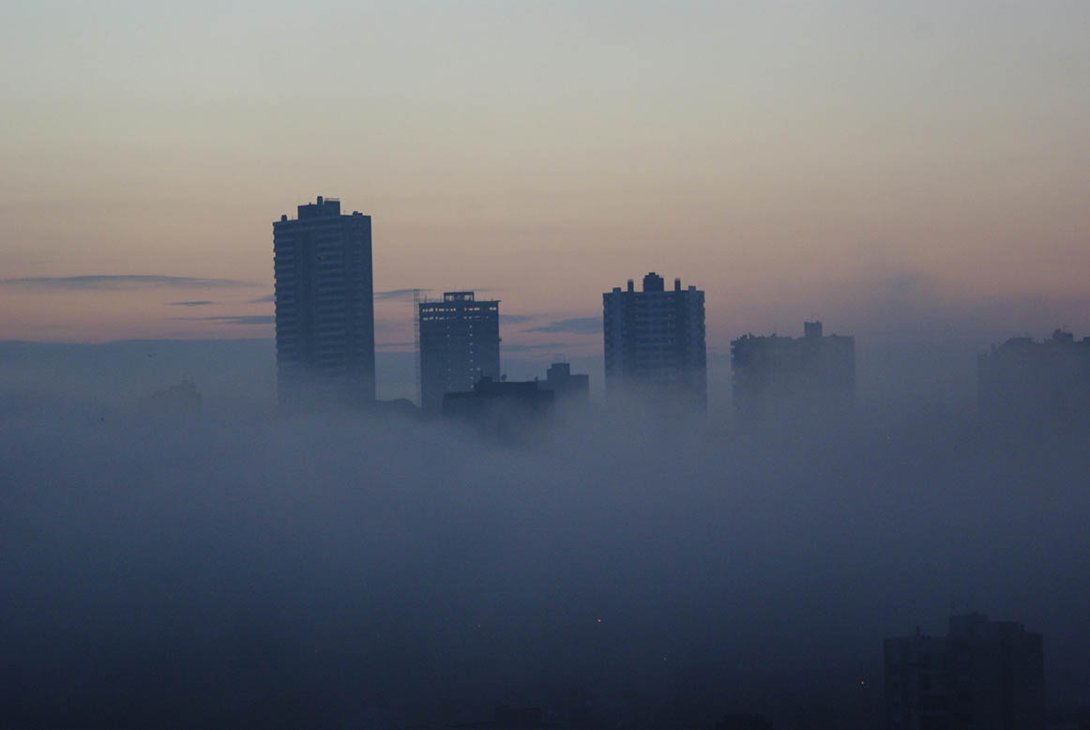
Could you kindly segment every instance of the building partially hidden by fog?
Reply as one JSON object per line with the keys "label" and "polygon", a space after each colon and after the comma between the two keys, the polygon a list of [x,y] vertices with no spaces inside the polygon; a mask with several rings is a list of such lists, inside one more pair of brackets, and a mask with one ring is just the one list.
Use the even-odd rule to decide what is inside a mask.
{"label": "building partially hidden by fog", "polygon": [[884,649],[886,718],[888,730],[923,730],[930,728],[965,730],[985,728],[1001,730],[1043,730],[1045,726],[1043,650],[1042,635],[1026,631],[1019,623],[991,621],[983,614],[973,613],[950,618],[948,636],[938,637],[923,635],[885,639]]}
{"label": "building partially hidden by fog", "polygon": [[704,292],[691,285],[683,290],[680,279],[675,279],[673,289],[666,290],[661,276],[652,271],[643,278],[643,291],[635,291],[633,280],[629,280],[625,289],[617,287],[603,295],[603,315],[606,393],[610,399],[625,395],[651,395],[674,401],[691,403],[704,408],[707,396]]}
{"label": "building partially hidden by fog", "polygon": [[442,405],[443,416],[478,420],[482,419],[531,417],[545,415],[555,400],[554,392],[541,387],[539,381],[515,381],[497,380],[485,375],[469,391],[449,392],[444,394]]}
{"label": "building partially hidden by fog", "polygon": [[821,321],[804,322],[804,336],[800,338],[746,335],[731,342],[732,393],[735,412],[740,423],[746,424],[804,417],[821,417],[845,412],[854,400],[855,384],[855,359],[854,336],[824,335]]}
{"label": "building partially hidden by fog", "polygon": [[1028,337],[1012,338],[978,357],[978,387],[980,415],[988,425],[1028,429],[1053,428],[1084,428],[1090,425],[1090,337],[1077,341],[1071,333],[1057,329],[1049,339],[1039,342]]}
{"label": "building partially hidden by fog", "polygon": [[485,376],[498,382],[500,375],[499,300],[477,300],[473,291],[445,292],[441,301],[424,301],[418,303],[418,343],[421,409],[433,413],[441,413],[445,393],[468,392]]}
{"label": "building partially hidden by fog", "polygon": [[589,374],[572,374],[570,363],[558,362],[550,365],[546,373],[546,379],[541,384],[542,388],[554,392],[557,401],[575,404],[589,402]]}
{"label": "building partially hidden by fog", "polygon": [[282,404],[296,407],[318,402],[334,402],[351,406],[368,405],[375,400],[375,355],[373,301],[371,217],[357,212],[342,216],[339,200],[318,197],[316,202],[298,206],[298,217],[290,220],[286,214],[273,224],[275,267],[275,313],[279,397]]}

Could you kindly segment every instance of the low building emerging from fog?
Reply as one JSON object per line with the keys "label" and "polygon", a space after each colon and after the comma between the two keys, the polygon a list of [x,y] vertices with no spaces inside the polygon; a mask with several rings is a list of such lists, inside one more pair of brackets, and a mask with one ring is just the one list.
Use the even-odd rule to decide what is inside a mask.
{"label": "low building emerging from fog", "polygon": [[1012,338],[978,357],[978,389],[980,416],[990,425],[1028,429],[1051,428],[1084,428],[1090,425],[1090,337],[1076,341],[1072,334],[1058,329],[1049,339],[1039,342],[1028,337]]}
{"label": "low building emerging from fog", "polygon": [[928,728],[963,730],[986,728],[1000,730],[1042,730],[1045,726],[1042,635],[1026,631],[1019,623],[991,621],[979,612],[950,618],[948,636],[936,637],[923,635],[886,639],[884,644],[886,717],[888,730],[924,730]]}
{"label": "low building emerging from fog", "polygon": [[446,417],[470,421],[484,427],[497,429],[501,431],[543,417],[550,411],[555,399],[555,392],[540,387],[539,381],[498,381],[486,376],[479,380],[470,391],[445,393],[441,413]]}
{"label": "low building emerging from fog", "polygon": [[821,321],[804,322],[804,336],[800,338],[746,335],[731,342],[732,393],[735,412],[740,422],[750,424],[763,421],[825,416],[846,412],[854,401],[855,383],[855,345],[853,336],[824,335]]}
{"label": "low building emerging from fog", "polygon": [[566,402],[574,404],[589,402],[589,374],[572,374],[570,363],[558,362],[549,366],[545,381],[540,383],[541,387],[554,393],[557,402]]}

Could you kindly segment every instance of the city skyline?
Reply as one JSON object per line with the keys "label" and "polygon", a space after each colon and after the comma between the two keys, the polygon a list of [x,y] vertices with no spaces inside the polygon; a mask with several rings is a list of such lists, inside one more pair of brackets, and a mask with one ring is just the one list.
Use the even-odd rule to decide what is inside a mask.
{"label": "city skyline", "polygon": [[825,0],[367,0],[357,3],[215,0],[185,2],[6,0],[0,10],[0,360],[0,647],[0,726],[16,728],[236,728],[342,730],[539,727],[561,730],[991,730],[1069,730],[1090,728],[1090,553],[1087,548],[1090,411],[1090,4],[1083,0]]}
{"label": "city skyline", "polygon": [[[162,16],[128,3],[49,18],[27,2],[5,5],[1,54],[26,73],[8,78],[0,160],[4,163],[0,299],[0,339],[101,342],[118,339],[272,337],[272,272],[266,257],[267,220],[316,193],[346,199],[375,216],[376,337],[380,351],[411,351],[412,313],[403,289],[500,291],[509,317],[505,344],[580,357],[597,350],[597,334],[584,334],[617,270],[670,270],[708,291],[708,350],[719,353],[746,331],[788,331],[801,319],[819,317],[856,333],[987,333],[988,339],[1055,328],[1090,329],[1090,295],[1080,274],[1090,262],[1085,240],[1089,101],[1075,83],[1090,67],[1083,43],[1090,9],[1065,2],[977,9],[973,3],[918,3],[907,9],[847,1],[821,12],[805,7],[680,5],[669,12],[648,3],[504,7],[430,5],[343,10],[336,25],[355,28],[370,42],[348,44],[346,30],[325,28],[323,5],[170,9]],[[274,54],[289,32],[299,52]]]}

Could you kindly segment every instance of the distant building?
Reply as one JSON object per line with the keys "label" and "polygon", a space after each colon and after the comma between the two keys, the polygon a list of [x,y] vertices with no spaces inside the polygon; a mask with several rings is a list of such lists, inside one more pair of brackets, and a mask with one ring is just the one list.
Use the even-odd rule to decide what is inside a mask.
{"label": "distant building", "polygon": [[1035,430],[1043,427],[1062,428],[1084,428],[1090,424],[1090,337],[1076,341],[1071,333],[1057,329],[1049,339],[1039,342],[1027,337],[1010,339],[978,357],[978,389],[980,414],[986,423]]}
{"label": "distant building", "polygon": [[462,418],[484,422],[491,422],[499,418],[505,419],[541,416],[548,412],[555,399],[554,392],[541,387],[539,381],[496,381],[489,377],[483,377],[474,386],[472,390],[463,392],[449,392],[444,395],[442,409],[443,416]]}
{"label": "distant building", "polygon": [[804,336],[800,338],[746,335],[731,342],[732,393],[735,412],[740,422],[749,423],[786,417],[823,415],[844,409],[853,402],[855,387],[854,336],[824,335],[821,321],[804,323]]}
{"label": "distant building", "polygon": [[557,401],[573,403],[589,403],[589,374],[572,374],[570,363],[560,362],[551,364],[547,371],[545,380],[540,386],[555,393]]}
{"label": "distant building", "polygon": [[419,348],[421,407],[426,412],[441,413],[445,393],[471,391],[481,378],[488,377],[498,381],[500,374],[499,300],[476,300],[473,291],[445,292],[441,301],[427,301],[418,303]]}
{"label": "distant building", "polygon": [[673,290],[665,290],[663,278],[652,271],[643,278],[643,291],[636,292],[630,279],[625,290],[617,287],[603,295],[603,314],[606,392],[609,398],[628,393],[657,395],[672,400],[687,400],[702,407],[706,406],[706,356],[704,292],[692,286],[682,290],[681,279],[675,279]]}
{"label": "distant building", "polygon": [[884,640],[886,722],[889,730],[925,730],[936,727],[945,730],[976,730],[982,728],[1001,730],[1043,730],[1045,725],[1042,635],[1025,631],[1021,623],[989,621],[985,615],[974,613],[951,617],[946,638],[921,635]]}
{"label": "distant building", "polygon": [[318,197],[316,203],[299,205],[297,219],[291,220],[285,214],[274,226],[276,336],[279,396],[281,403],[297,406],[319,401],[356,405],[369,405],[375,400],[375,357],[373,299],[371,218],[358,212],[341,216],[339,200]]}

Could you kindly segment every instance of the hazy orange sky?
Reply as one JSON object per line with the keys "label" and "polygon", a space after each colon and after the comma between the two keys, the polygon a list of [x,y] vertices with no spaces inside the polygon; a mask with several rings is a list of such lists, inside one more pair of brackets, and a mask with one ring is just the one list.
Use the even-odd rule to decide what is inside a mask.
{"label": "hazy orange sky", "polygon": [[[478,288],[502,299],[504,345],[539,345],[579,356],[600,351],[600,293],[652,269],[707,291],[709,347],[714,351],[745,330],[797,333],[804,318],[822,317],[830,330],[856,333],[927,330],[1044,334],[1057,325],[1090,330],[1090,2],[1015,2],[469,2],[55,2],[7,0],[0,8],[0,339],[98,341],[122,338],[271,337],[271,222],[321,193],[373,216],[375,290]],[[378,302],[378,340],[387,350],[411,347],[411,299],[390,294]]]}

